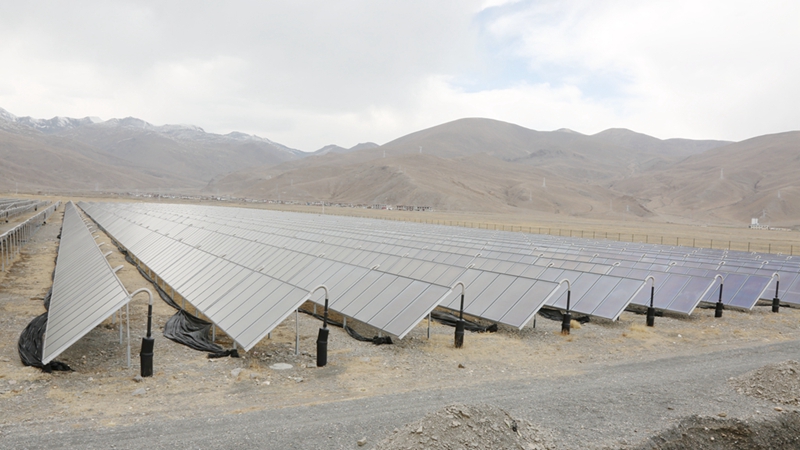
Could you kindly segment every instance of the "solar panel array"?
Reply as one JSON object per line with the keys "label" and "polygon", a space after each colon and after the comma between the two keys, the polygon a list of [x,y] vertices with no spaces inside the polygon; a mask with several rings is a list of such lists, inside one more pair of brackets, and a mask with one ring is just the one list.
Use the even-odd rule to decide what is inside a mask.
{"label": "solar panel array", "polygon": [[[547,271],[527,266],[525,276],[554,281],[565,277],[573,281],[573,299],[576,312],[614,319],[628,305],[630,294],[639,291],[631,303],[645,307],[649,302],[649,290],[640,290],[643,280],[650,275],[656,277],[659,294],[656,308],[689,315],[699,303],[713,295],[714,291],[708,291],[713,284],[714,274],[702,273],[670,273],[670,261],[677,259],[673,256],[660,264],[648,263],[646,254],[626,253],[625,243],[617,243],[621,248],[600,248],[607,258],[600,254],[580,255],[568,244],[549,248],[548,254],[544,254],[541,247],[532,247],[533,242],[504,242],[508,237],[525,236],[518,233],[488,233],[484,230],[454,229],[473,235],[484,235],[470,241],[454,235],[452,227],[427,226],[426,237],[413,237],[414,243],[407,233],[387,233],[376,235],[379,230],[370,229],[359,235],[352,230],[360,226],[351,222],[335,232],[357,237],[360,241],[373,239],[365,248],[397,239],[398,245],[377,250],[391,252],[396,256],[414,246],[431,244],[430,250],[441,252],[453,252],[460,255],[459,263],[467,258],[479,267],[502,272],[519,270],[526,265],[550,267]],[[729,306],[751,309],[770,280],[762,275],[749,274],[743,279],[729,278],[730,288],[725,291],[723,302]],[[329,218],[324,224],[316,223],[301,214],[288,219],[285,230],[288,235],[296,238],[321,239],[332,234]],[[613,281],[606,275],[621,275],[616,278],[617,288],[606,297],[597,297]],[[564,309],[567,296],[563,293],[548,302],[548,306]],[[676,253],[685,261],[687,249],[679,248]],[[419,224],[399,224],[399,228],[415,227],[419,230]],[[231,213],[224,220],[236,218],[243,213]],[[305,233],[292,235],[300,224]],[[384,226],[397,228],[396,222],[387,222]],[[726,269],[718,271],[728,279]],[[588,273],[603,275],[599,277],[585,275]],[[438,236],[430,229],[440,229]],[[425,258],[425,256],[410,255],[414,258]],[[531,255],[531,249],[540,253]],[[622,278],[629,278],[637,281],[626,281]],[[514,267],[514,261],[522,262]],[[476,251],[484,252],[478,257]],[[662,259],[670,257],[661,254]],[[353,242],[343,244],[353,246]]]}
{"label": "solar panel array", "polygon": [[[781,281],[781,300],[790,304],[800,305],[800,264],[800,260],[790,257],[779,257],[753,253],[661,246],[650,244],[610,243],[575,239],[567,243],[561,238],[546,249],[574,258],[582,258],[595,264],[612,265],[608,273],[639,279],[652,275],[656,278],[657,308],[675,312],[690,313],[699,302],[717,302],[719,288],[713,281],[716,273],[724,277],[723,303],[729,306],[742,309],[752,309],[758,300],[768,298],[775,293],[775,279],[771,274],[779,273]],[[641,293],[632,301],[634,305],[644,306],[649,303],[649,295]],[[772,258],[771,262],[764,258]]]}
{"label": "solar panel array", "polygon": [[60,244],[57,259],[43,345],[42,363],[47,364],[99,324],[128,302],[130,298],[127,291],[115,274],[71,201],[66,204]]}
{"label": "solar panel array", "polygon": [[[455,282],[463,278],[467,283],[468,300],[464,312],[515,326],[522,327],[541,307],[545,298],[557,288],[556,283],[482,270],[468,271],[468,262],[475,257],[449,258],[449,262],[434,262],[394,255],[364,248],[346,247],[340,237],[316,238],[295,224],[293,233],[307,233],[302,236],[291,236],[281,233],[270,222],[231,218],[222,208],[161,208],[156,205],[124,205],[92,204],[84,207],[112,235],[124,245],[126,227],[148,227],[163,235],[201,246],[214,256],[246,266],[305,289],[312,289],[317,283],[326,283],[331,293],[330,309],[401,338],[440,304],[457,309],[458,294],[448,297]],[[117,231],[108,228],[111,223],[120,221]],[[311,300],[319,303],[323,301],[320,293]],[[243,213],[254,212],[250,210],[234,210]],[[193,305],[196,301],[186,297]]]}
{"label": "solar panel array", "polygon": [[60,205],[60,201],[42,210],[33,216],[23,222],[18,224],[11,229],[0,234],[0,270],[5,271],[16,255],[20,252],[21,248],[38,230]]}
{"label": "solar panel array", "polygon": [[[656,278],[655,308],[670,312],[690,315],[700,302],[714,302],[719,288],[713,276],[722,274],[725,285],[723,303],[734,308],[751,309],[760,298],[770,298],[774,291],[773,271],[781,275],[781,299],[788,303],[800,301],[799,259],[769,256],[761,254],[581,239],[369,219],[223,207],[151,204],[93,204],[82,206],[124,246],[137,245],[146,259],[164,259],[162,271],[184,257],[179,245],[204,249],[210,258],[231,262],[305,290],[313,289],[312,284],[325,283],[337,294],[359,286],[344,302],[334,298],[330,308],[401,338],[437,304],[458,311],[460,293],[449,289],[458,279],[466,283],[465,313],[521,328],[542,307],[566,309],[566,287],[556,285],[562,278],[571,280],[571,311],[614,320],[629,306],[649,306],[649,289],[644,289],[648,275]],[[198,285],[198,262],[183,264],[181,289],[197,286],[184,297],[193,304],[198,301],[191,298],[218,282]],[[436,294],[412,307],[404,295],[423,288]],[[407,308],[411,314],[402,327],[389,325],[391,315]],[[154,233],[160,236],[145,241],[143,236]],[[311,299],[321,304],[321,293]]]}
{"label": "solar panel array", "polygon": [[4,199],[0,199],[0,219],[4,219],[6,220],[29,212],[38,210],[38,208],[47,204],[49,202],[37,200]]}

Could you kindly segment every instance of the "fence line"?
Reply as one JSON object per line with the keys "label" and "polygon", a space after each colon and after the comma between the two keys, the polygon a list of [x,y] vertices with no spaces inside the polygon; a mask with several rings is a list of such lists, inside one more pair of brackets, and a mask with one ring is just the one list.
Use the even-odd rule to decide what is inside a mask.
{"label": "fence line", "polygon": [[414,218],[407,220],[397,217],[380,217],[365,215],[361,217],[389,220],[403,221],[493,230],[518,232],[566,237],[599,239],[612,240],[622,242],[643,243],[689,247],[765,253],[773,253],[779,255],[794,256],[794,245],[774,242],[764,242],[742,241],[719,239],[655,235],[638,233],[606,232],[567,229],[552,227],[540,227],[469,221],[434,219],[418,219]]}

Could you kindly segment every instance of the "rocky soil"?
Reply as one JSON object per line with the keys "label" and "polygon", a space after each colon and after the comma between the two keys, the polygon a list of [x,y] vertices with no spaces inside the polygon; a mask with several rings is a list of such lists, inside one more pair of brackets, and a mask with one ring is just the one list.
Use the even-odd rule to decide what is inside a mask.
{"label": "rocky soil", "polygon": [[727,450],[731,449],[750,450],[787,450],[800,448],[800,414],[794,412],[767,419],[755,420],[730,419],[715,417],[690,417],[682,421],[678,426],[657,435],[640,447],[641,450],[681,450],[686,449],[709,450]]}
{"label": "rocky soil", "polygon": [[501,448],[506,449],[541,450],[555,448],[546,442],[554,440],[547,432],[536,428],[531,422],[511,417],[507,412],[493,405],[478,404],[474,405],[452,405],[427,415],[419,421],[406,425],[400,430],[396,429],[392,436],[376,444],[375,448],[386,450],[409,450],[414,449],[447,450],[456,448],[473,449]]}
{"label": "rocky soil", "polygon": [[774,364],[770,364],[731,380],[730,383],[738,393],[763,399],[779,404],[796,406],[800,405],[800,362],[793,360],[789,360]]}

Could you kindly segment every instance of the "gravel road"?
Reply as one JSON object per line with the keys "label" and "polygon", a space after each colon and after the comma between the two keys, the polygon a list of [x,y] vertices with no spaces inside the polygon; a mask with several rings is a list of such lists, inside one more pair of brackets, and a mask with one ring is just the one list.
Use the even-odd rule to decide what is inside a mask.
{"label": "gravel road", "polygon": [[181,420],[146,422],[128,426],[74,430],[71,421],[7,426],[2,429],[0,444],[3,448],[198,448],[208,449],[255,448],[307,449],[312,448],[357,448],[357,440],[366,437],[369,447],[399,427],[443,406],[454,403],[489,403],[505,409],[515,416],[529,420],[541,428],[552,430],[558,448],[625,448],[677,423],[681,418],[694,414],[711,416],[721,414],[744,419],[776,414],[774,404],[737,394],[726,380],[767,364],[795,358],[800,354],[800,340],[782,343],[713,352],[697,356],[668,357],[650,361],[588,367],[573,375],[559,377],[486,383],[458,389],[438,389],[310,405],[237,414],[220,415],[209,409],[207,416]]}

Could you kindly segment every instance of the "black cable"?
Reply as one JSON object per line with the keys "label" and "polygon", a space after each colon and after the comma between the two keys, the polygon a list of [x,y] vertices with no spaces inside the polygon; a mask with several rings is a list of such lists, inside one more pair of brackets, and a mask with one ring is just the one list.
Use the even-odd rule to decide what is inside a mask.
{"label": "black cable", "polygon": [[[344,326],[343,323],[334,321],[329,318],[327,322],[330,325],[342,328],[353,338],[359,341],[366,342],[371,342],[376,345],[393,344],[392,340],[390,336],[375,336],[371,339],[360,334],[349,326]],[[320,320],[324,320],[324,316],[303,309],[299,309],[300,312],[310,315]]]}
{"label": "black cable", "polygon": [[[453,327],[455,327],[459,320],[458,316],[450,313],[435,310],[431,312],[431,318],[442,324]],[[464,319],[465,325],[464,329],[473,332],[483,333],[484,332],[497,332],[498,328],[497,324],[492,324],[488,326],[483,326],[477,323]]]}

